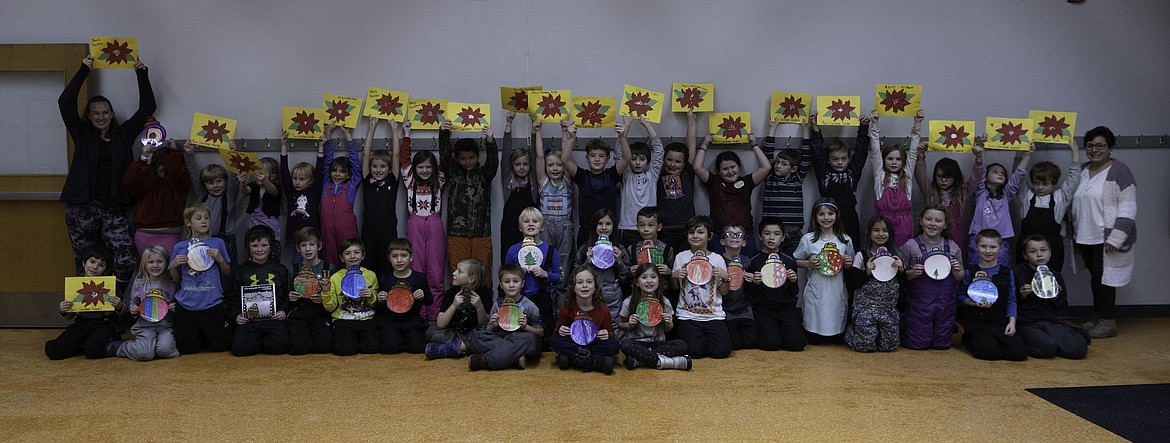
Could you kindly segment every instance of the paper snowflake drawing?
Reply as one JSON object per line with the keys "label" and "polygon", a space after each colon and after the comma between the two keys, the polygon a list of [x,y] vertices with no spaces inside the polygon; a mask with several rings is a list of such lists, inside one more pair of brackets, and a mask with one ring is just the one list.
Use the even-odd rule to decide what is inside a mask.
{"label": "paper snowflake drawing", "polygon": [[940,143],[949,148],[959,147],[968,145],[970,141],[968,137],[972,134],[965,131],[965,126],[952,125],[944,126],[944,129],[938,133],[940,137],[934,141]]}

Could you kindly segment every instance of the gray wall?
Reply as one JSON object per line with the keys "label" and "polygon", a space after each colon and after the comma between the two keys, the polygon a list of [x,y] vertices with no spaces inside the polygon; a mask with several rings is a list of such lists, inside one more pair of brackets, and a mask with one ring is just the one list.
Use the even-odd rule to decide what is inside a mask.
{"label": "gray wall", "polygon": [[[139,37],[143,60],[150,65],[160,107],[157,115],[176,137],[186,137],[193,111],[238,118],[240,137],[276,138],[281,106],[317,106],[324,91],[357,96],[373,85],[407,91],[413,95],[498,104],[498,87],[541,84],[549,88],[569,88],[577,95],[618,95],[625,83],[667,92],[671,82],[715,82],[717,110],[755,112],[756,132],[762,132],[771,90],[792,90],[833,95],[861,95],[864,109],[871,109],[874,83],[923,83],[923,106],[929,118],[982,120],[985,116],[1019,116],[1031,109],[1070,110],[1079,112],[1078,133],[1098,124],[1110,125],[1119,135],[1162,134],[1168,132],[1164,111],[1170,92],[1162,83],[1170,63],[1165,43],[1170,40],[1170,4],[1162,1],[1090,1],[1077,6],[1056,0],[952,2],[909,0],[895,2],[783,1],[454,1],[378,2],[265,1],[229,2],[129,1],[75,2],[55,1],[5,1],[0,21],[0,41],[7,43],[85,42],[90,35]],[[1115,155],[1133,167],[1139,181],[1139,263],[1135,282],[1119,293],[1122,304],[1163,304],[1169,302],[1155,266],[1158,251],[1170,248],[1165,172],[1170,150],[1149,148],[1118,150]],[[116,110],[129,113],[137,98],[127,71],[96,72],[96,90],[112,99]],[[882,122],[885,134],[901,138],[910,126],[909,118],[888,118]],[[667,112],[658,132],[681,137],[685,120]],[[1073,290],[1073,304],[1089,304],[1087,291]],[[829,128],[825,136],[850,136],[853,130]],[[1066,152],[1039,153],[1065,165]],[[582,130],[582,137],[613,135],[606,130]],[[494,109],[499,135],[504,111]],[[868,203],[868,183],[862,183],[861,200]],[[784,127],[782,136],[797,134],[796,127]]]}

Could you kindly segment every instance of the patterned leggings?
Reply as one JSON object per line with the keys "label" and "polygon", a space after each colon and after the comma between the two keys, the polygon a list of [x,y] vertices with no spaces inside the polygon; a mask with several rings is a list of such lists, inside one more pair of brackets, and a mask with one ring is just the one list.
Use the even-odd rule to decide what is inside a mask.
{"label": "patterned leggings", "polygon": [[81,253],[87,249],[98,245],[108,248],[113,254],[115,263],[106,265],[113,265],[116,278],[120,281],[128,281],[135,268],[136,261],[135,252],[128,221],[121,206],[110,206],[94,203],[70,204],[66,206],[65,220],[74,253],[77,275],[84,275]]}

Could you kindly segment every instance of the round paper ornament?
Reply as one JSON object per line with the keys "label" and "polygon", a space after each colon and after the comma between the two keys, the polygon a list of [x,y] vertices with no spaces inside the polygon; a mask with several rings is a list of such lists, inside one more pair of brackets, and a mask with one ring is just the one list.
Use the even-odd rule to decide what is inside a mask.
{"label": "round paper ornament", "polygon": [[497,324],[501,329],[509,332],[518,330],[520,327],[519,320],[522,315],[522,311],[518,304],[511,298],[505,298],[497,313]]}
{"label": "round paper ornament", "polygon": [[829,276],[835,276],[842,270],[843,264],[843,258],[838,249],[836,243],[832,242],[827,242],[823,248],[817,256],[819,263],[818,270],[822,275]]}
{"label": "round paper ornament", "polygon": [[872,272],[873,277],[879,281],[883,282],[887,282],[895,278],[897,274],[897,270],[895,266],[895,261],[886,248],[883,246],[878,248],[873,260],[875,268]]}
{"label": "round paper ornament", "polygon": [[367,283],[358,266],[353,266],[348,269],[341,282],[342,288],[342,293],[347,297],[356,299],[360,297],[361,290],[367,288]]}
{"label": "round paper ornament", "polygon": [[414,301],[413,292],[405,284],[400,282],[396,287],[388,291],[386,300],[387,306],[391,311],[399,314],[409,312],[413,305]]}
{"label": "round paper ornament", "polygon": [[704,285],[712,281],[713,274],[713,269],[708,258],[701,252],[696,252],[686,266],[687,280],[694,285]]}
{"label": "round paper ornament", "polygon": [[615,263],[615,254],[613,246],[607,235],[602,234],[598,236],[597,242],[592,248],[592,252],[591,263],[600,269],[610,269]]}
{"label": "round paper ornament", "polygon": [[971,283],[968,287],[967,292],[969,298],[980,304],[994,303],[999,298],[998,289],[985,271],[978,271],[973,278]]}
{"label": "round paper ornament", "polygon": [[787,270],[780,258],[779,254],[769,254],[769,255],[764,265],[761,269],[761,273],[762,283],[769,288],[780,288],[787,280]]}
{"label": "round paper ornament", "polygon": [[735,291],[740,289],[743,287],[744,279],[744,273],[741,256],[734,256],[728,264],[727,270],[729,278],[729,282],[730,290]]}
{"label": "round paper ornament", "polygon": [[214,264],[214,260],[210,256],[208,252],[210,248],[201,242],[197,242],[188,248],[187,258],[188,264],[192,274],[199,272],[207,271]]}
{"label": "round paper ornament", "polygon": [[655,327],[662,321],[663,313],[663,307],[661,303],[651,297],[644,297],[639,303],[636,309],[636,315],[640,323],[651,327]]}
{"label": "round paper ornament", "polygon": [[169,311],[169,306],[162,294],[156,289],[152,289],[141,301],[139,305],[139,313],[140,317],[149,322],[154,323],[158,322],[164,319]]}
{"label": "round paper ornament", "polygon": [[531,271],[541,266],[544,260],[544,256],[542,251],[537,245],[533,238],[525,238],[522,243],[517,255],[517,263],[526,271]]}
{"label": "round paper ornament", "polygon": [[140,140],[144,146],[157,147],[162,145],[166,139],[166,129],[158,122],[152,120],[145,125],[143,130],[140,135]]}
{"label": "round paper ornament", "polygon": [[1045,299],[1052,299],[1059,295],[1061,288],[1057,280],[1055,275],[1047,265],[1038,265],[1031,283],[1033,292],[1037,297]]}
{"label": "round paper ornament", "polygon": [[597,326],[584,311],[579,311],[577,316],[570,326],[570,336],[575,343],[581,346],[586,346],[593,342],[596,338],[599,330]]}
{"label": "round paper ornament", "polygon": [[639,265],[649,263],[657,265],[665,263],[661,252],[655,245],[654,240],[644,240],[641,244],[639,248],[636,261]]}
{"label": "round paper ornament", "polygon": [[951,274],[951,257],[937,248],[929,252],[923,263],[925,274],[932,279],[937,280],[942,280],[948,278]]}

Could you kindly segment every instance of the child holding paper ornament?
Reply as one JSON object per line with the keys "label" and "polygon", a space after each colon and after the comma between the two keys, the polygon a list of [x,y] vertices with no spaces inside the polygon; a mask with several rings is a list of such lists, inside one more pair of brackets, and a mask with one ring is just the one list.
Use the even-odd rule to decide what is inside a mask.
{"label": "child holding paper ornament", "polygon": [[[129,340],[112,342],[110,346],[116,356],[136,361],[147,361],[157,358],[173,358],[179,355],[174,336],[170,314],[170,308],[174,306],[174,297],[175,285],[170,279],[167,269],[169,255],[163,246],[156,245],[148,248],[143,252],[138,271],[138,277],[132,282],[129,309],[131,314],[140,317],[131,328],[133,338]],[[140,312],[143,306],[151,312]],[[167,313],[160,318],[156,315],[160,312]],[[142,304],[150,297],[149,303]]]}
{"label": "child holding paper ornament", "polygon": [[875,201],[874,206],[877,215],[884,216],[888,222],[886,226],[894,240],[895,245],[903,244],[912,237],[913,225],[912,181],[908,166],[916,163],[919,155],[920,130],[924,117],[922,109],[915,114],[909,142],[908,149],[899,144],[882,147],[880,131],[878,127],[879,116],[876,111],[871,111],[871,122],[869,126],[870,160],[873,164]]}
{"label": "child holding paper ornament", "polygon": [[674,314],[673,305],[663,295],[667,287],[662,281],[656,265],[652,263],[638,265],[634,273],[633,293],[621,303],[618,327],[627,333],[625,338],[620,341],[620,347],[625,357],[625,367],[631,371],[638,366],[654,367],[658,369],[672,369],[691,370],[692,360],[686,353],[688,349],[686,342],[680,339],[666,340],[666,333],[674,328]]}
{"label": "child holding paper ornament", "polygon": [[[575,209],[576,187],[565,175],[565,167],[560,154],[565,150],[572,150],[572,142],[576,127],[562,122],[562,149],[546,152],[541,135],[542,122],[535,118],[532,123],[536,164],[535,168],[539,206],[532,206],[539,209],[543,217],[543,227],[539,234],[540,240],[550,244],[550,248],[556,251],[559,262],[566,266],[572,262],[576,244],[577,228],[573,217],[586,214]],[[551,310],[565,299],[565,285],[555,285],[549,306],[540,306],[542,314],[546,315],[546,319],[552,319]],[[526,236],[521,232],[521,239]],[[507,251],[504,259],[507,261]]]}
{"label": "child holding paper ornament", "polygon": [[525,271],[522,293],[537,306],[542,316],[541,323],[549,326],[554,323],[555,308],[553,294],[554,287],[562,280],[562,263],[556,250],[551,243],[545,241],[540,237],[543,227],[543,216],[537,208],[529,207],[522,211],[518,222],[525,240],[509,247],[504,263],[517,264]]}
{"label": "child holding paper ornament", "polygon": [[419,354],[425,352],[426,340],[425,333],[427,325],[419,315],[421,307],[433,303],[433,296],[430,292],[430,288],[422,274],[414,271],[410,267],[413,256],[412,246],[407,239],[393,239],[388,246],[386,254],[392,270],[383,274],[379,280],[380,288],[377,297],[375,320],[379,338],[379,351],[383,354],[396,354],[404,351],[413,354]]}
{"label": "child holding paper ornament", "polygon": [[483,263],[476,259],[464,259],[457,266],[451,277],[452,287],[445,292],[439,305],[441,309],[437,322],[427,328],[426,333],[428,343],[425,348],[425,355],[427,360],[442,358],[457,358],[470,351],[469,342],[472,332],[484,324],[488,318],[485,302],[489,304],[492,296],[490,287],[484,286],[486,269]]}
{"label": "child holding paper ornament", "polygon": [[842,270],[852,266],[854,249],[851,237],[845,233],[841,210],[832,198],[822,197],[813,206],[808,223],[812,231],[803,236],[794,256],[798,267],[811,269],[806,285],[803,311],[804,327],[812,344],[840,343],[845,328],[846,318],[847,293]]}
{"label": "child holding paper ornament", "polygon": [[845,270],[846,285],[854,295],[850,322],[846,330],[845,341],[850,348],[859,352],[894,352],[899,347],[900,323],[897,307],[902,283],[904,266],[897,248],[891,227],[895,224],[882,215],[874,215],[867,223],[866,231],[868,236],[853,265]]}
{"label": "child holding paper ornament", "polygon": [[[211,218],[210,235],[221,239],[226,247],[227,256],[235,257],[236,247],[235,231],[236,221],[236,207],[239,194],[240,181],[223,164],[217,163],[210,164],[199,170],[195,169],[194,150],[195,146],[188,141],[184,145],[184,160],[190,174],[190,190],[202,190],[202,193],[195,193],[194,200],[202,202],[208,206]],[[235,139],[229,142],[230,149],[235,150]]]}
{"label": "child holding paper ornament", "polygon": [[[628,280],[630,276],[628,267],[623,259],[623,252],[617,245],[612,242],[616,225],[616,217],[612,211],[602,208],[594,213],[587,226],[595,226],[595,235],[577,250],[572,268],[576,269],[582,266],[591,266],[598,277],[596,283],[599,289],[602,300],[611,310],[611,316],[615,321],[614,328],[620,311],[620,304],[623,297],[622,284]],[[618,339],[622,338],[623,332],[618,332]]]}
{"label": "child holding paper ornament", "polygon": [[[287,354],[290,343],[285,321],[288,308],[289,279],[288,270],[271,251],[271,246],[275,241],[275,233],[266,226],[258,225],[249,229],[245,234],[245,243],[248,247],[249,258],[235,268],[231,276],[232,288],[225,297],[230,312],[234,315],[235,329],[231,353],[236,356],[248,356],[260,353],[271,354]],[[246,308],[241,305],[244,287],[272,284],[273,304],[262,310],[257,304],[250,305]]]}
{"label": "child holding paper ornament", "polygon": [[722,256],[710,251],[709,244],[713,236],[713,224],[709,216],[699,215],[692,218],[686,225],[687,239],[689,249],[678,253],[675,257],[671,285],[671,290],[681,290],[677,312],[678,337],[688,344],[688,354],[693,358],[728,358],[732,351],[732,344],[723,309],[723,297],[728,293],[730,286],[726,264]]}
{"label": "child holding paper ornament", "polygon": [[720,242],[724,248],[722,256],[727,266],[729,290],[723,297],[723,303],[722,307],[725,314],[725,323],[729,333],[733,350],[757,348],[758,343],[756,324],[750,299],[747,292],[745,283],[751,281],[745,268],[750,264],[750,256],[742,255],[743,248],[747,237],[743,227],[735,224],[730,224],[724,228],[720,235]]}
{"label": "child holding paper ornament", "polygon": [[319,230],[321,223],[321,200],[325,177],[316,177],[317,171],[323,171],[325,162],[324,149],[324,140],[318,141],[315,165],[305,162],[299,162],[290,169],[288,156],[289,136],[287,130],[282,130],[280,144],[280,177],[287,213],[285,231],[287,240],[292,240],[294,256],[299,257],[299,247],[295,237],[297,232],[308,226]]}
{"label": "child holding paper ornament", "polygon": [[[839,210],[843,225],[843,233],[852,238],[859,238],[859,219],[856,208],[857,204],[856,191],[861,179],[861,173],[868,155],[870,117],[861,115],[852,156],[844,142],[834,141],[826,148],[820,149],[813,145],[813,167],[821,197],[833,199]],[[815,232],[817,225],[810,225],[808,229]]]}
{"label": "child holding paper ornament", "polygon": [[393,120],[386,120],[390,128],[388,138],[392,140],[392,150],[381,149],[371,150],[375,132],[379,120],[371,117],[367,119],[368,130],[363,144],[362,171],[363,182],[361,186],[363,206],[361,238],[374,254],[368,254],[363,266],[381,275],[391,271],[391,265],[383,251],[387,251],[391,242],[399,238],[398,229],[397,203],[402,160],[400,155],[401,147],[398,123]]}
{"label": "child holding paper ornament", "polygon": [[333,339],[332,316],[324,307],[322,295],[329,279],[336,269],[320,257],[321,251],[320,233],[315,227],[303,227],[294,234],[294,241],[301,261],[294,264],[292,286],[288,295],[289,309],[286,321],[290,342],[289,355],[322,354],[331,352]]}
{"label": "child holding paper ornament", "polygon": [[761,251],[746,265],[745,276],[747,283],[747,294],[751,300],[759,348],[766,351],[786,350],[791,351],[802,351],[808,343],[802,324],[802,317],[797,305],[799,290],[796,260],[783,251],[786,240],[786,225],[777,217],[764,217],[759,224],[759,231],[762,247]]}
{"label": "child holding paper ornament", "polygon": [[578,267],[571,273],[570,296],[562,306],[556,316],[555,331],[549,338],[549,346],[557,355],[556,360],[559,368],[564,369],[575,367],[584,371],[597,371],[608,375],[612,374],[614,361],[620,347],[613,330],[613,322],[609,310],[602,301],[596,282],[596,276],[591,267]]}
{"label": "child holding paper ornament", "polygon": [[[752,190],[767,177],[772,170],[768,159],[758,145],[755,137],[750,131],[747,136],[758,167],[748,174],[740,175],[743,164],[738,154],[733,151],[724,151],[715,157],[715,171],[708,170],[703,164],[709,146],[713,138],[713,134],[708,134],[698,149],[693,167],[696,176],[707,189],[710,200],[711,217],[715,231],[719,232],[728,225],[735,224],[744,228],[746,236],[742,253],[747,256],[754,255],[756,248],[756,240],[754,234],[751,201]],[[714,243],[711,248],[716,252],[723,252],[722,244]]]}
{"label": "child holding paper ornament", "polygon": [[517,264],[504,264],[498,272],[499,288],[496,300],[493,304],[486,328],[474,330],[468,342],[468,349],[472,353],[469,359],[469,370],[514,368],[525,369],[526,355],[538,352],[540,337],[544,335],[544,328],[539,310],[532,301],[524,297],[521,290],[525,273]]}
{"label": "child holding paper ornament", "polygon": [[1042,235],[1031,235],[1020,242],[1027,261],[1016,266],[1014,275],[1018,291],[1017,309],[1018,313],[1017,331],[1028,349],[1030,358],[1049,358],[1055,356],[1071,359],[1080,359],[1086,357],[1091,339],[1087,331],[1080,327],[1062,322],[1059,318],[1059,311],[1068,305],[1065,281],[1059,272],[1049,268],[1051,252],[1048,240]]}
{"label": "child holding paper ornament", "polygon": [[[445,175],[440,171],[437,160],[432,152],[426,151],[417,152],[411,159],[410,120],[403,123],[404,132],[400,156],[402,163],[401,179],[406,192],[407,218],[407,238],[415,249],[411,268],[425,275],[432,294],[444,294],[444,278],[447,274],[445,261],[446,247],[446,236],[442,219],[442,195],[446,182]],[[421,313],[422,317],[429,322],[436,321],[440,311],[439,302],[423,307]]]}
{"label": "child holding paper ornament", "polygon": [[[1000,233],[1004,241],[999,262],[1006,267],[1010,265],[1011,257],[1009,249],[1014,232],[1009,204],[1015,198],[1021,186],[1021,182],[1027,174],[1028,166],[1035,145],[1031,145],[1030,150],[1023,153],[1022,157],[1015,170],[1009,177],[1008,169],[998,163],[992,163],[986,167],[985,176],[975,194],[975,209],[968,233],[973,235],[985,229],[993,229]],[[978,263],[979,252],[973,236],[969,241],[968,254],[968,264],[973,266]]]}
{"label": "child holding paper ornament", "polygon": [[[978,267],[967,269],[959,299],[965,306],[962,312],[962,324],[964,328],[962,342],[972,356],[984,360],[1000,360],[1021,361],[1027,359],[1028,351],[1023,339],[1016,332],[1017,300],[1015,279],[1010,267],[999,262],[999,258],[1004,241],[995,229],[984,229],[977,233],[975,240],[980,260]],[[993,300],[982,298],[970,289],[978,286],[980,279],[984,285],[989,280],[992,285],[985,285],[996,295]]]}
{"label": "child holding paper ornament", "polygon": [[221,276],[230,273],[230,258],[221,239],[210,235],[212,223],[208,206],[200,202],[188,203],[184,211],[184,222],[191,238],[178,242],[173,249],[169,267],[171,280],[179,282],[179,288],[175,296],[176,303],[173,315],[175,336],[179,353],[192,354],[207,350],[213,352],[227,351],[231,346],[234,321],[225,302]]}
{"label": "child holding paper ornament", "polygon": [[332,351],[334,355],[349,356],[359,353],[370,354],[378,352],[378,338],[376,326],[374,321],[376,298],[375,290],[378,286],[377,276],[370,270],[360,266],[367,252],[363,243],[355,237],[342,241],[337,252],[343,266],[330,277],[323,285],[322,305],[332,316]]}
{"label": "child holding paper ornament", "polygon": [[[83,353],[89,360],[113,356],[120,342],[115,341],[119,336],[117,322],[117,311],[122,305],[121,297],[111,296],[107,301],[115,306],[115,311],[105,311],[72,313],[68,312],[73,306],[74,302],[65,300],[59,303],[58,312],[60,316],[74,321],[58,337],[45,343],[44,350],[47,357],[51,360],[61,360]],[[83,276],[90,277],[109,276],[114,274],[114,257],[109,251],[101,247],[92,247],[83,251],[79,256],[83,271]]]}
{"label": "child holding paper ornament", "polygon": [[[961,247],[949,237],[949,216],[946,208],[940,205],[925,207],[920,214],[918,235],[902,245],[899,251],[903,259],[908,286],[905,310],[906,315],[902,320],[902,345],[909,349],[950,349],[957,307],[956,286],[965,276],[962,261]],[[932,269],[939,275],[928,274],[926,268],[927,260],[936,255],[941,255],[950,266],[946,269]]]}

